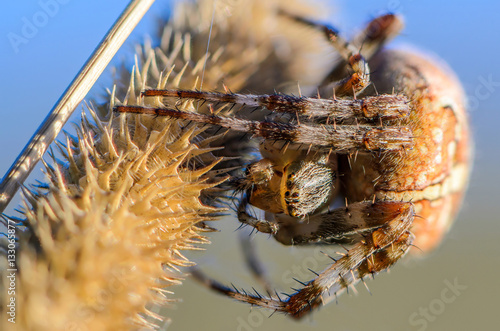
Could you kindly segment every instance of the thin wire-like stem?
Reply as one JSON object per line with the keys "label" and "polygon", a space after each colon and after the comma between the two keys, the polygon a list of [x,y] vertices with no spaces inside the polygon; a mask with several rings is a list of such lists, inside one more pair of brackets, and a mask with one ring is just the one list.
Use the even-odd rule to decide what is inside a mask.
{"label": "thin wire-like stem", "polygon": [[154,0],[132,0],[119,17],[82,68],[39,127],[0,183],[0,214],[4,211],[12,198],[56,137],[77,106],[83,99],[107,66],[118,50],[154,2]]}

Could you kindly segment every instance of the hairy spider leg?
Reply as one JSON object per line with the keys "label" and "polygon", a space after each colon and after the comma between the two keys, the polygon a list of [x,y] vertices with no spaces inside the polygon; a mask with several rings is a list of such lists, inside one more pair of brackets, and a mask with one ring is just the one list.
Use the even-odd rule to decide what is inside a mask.
{"label": "hairy spider leg", "polygon": [[246,132],[265,139],[289,141],[298,144],[303,144],[302,149],[310,149],[313,145],[315,149],[342,153],[348,153],[352,151],[379,151],[402,150],[413,147],[413,138],[411,130],[406,126],[377,127],[372,125],[316,125],[247,120],[237,118],[203,114],[165,108],[152,108],[137,106],[118,106],[113,110],[123,113],[130,113],[147,114],[159,116],[167,116],[202,123],[216,125],[236,131]]}
{"label": "hairy spider leg", "polygon": [[[356,50],[368,61],[391,40],[401,33],[404,27],[403,17],[393,14],[386,14],[378,17],[369,22],[365,28],[352,39],[351,43]],[[349,63],[343,59],[337,63],[319,86],[326,86],[342,77],[349,75],[347,68]]]}
{"label": "hairy spider leg", "polygon": [[303,17],[298,16],[282,11],[281,14],[295,21],[322,31],[338,52],[342,59],[347,62],[352,71],[351,75],[335,83],[335,96],[355,96],[360,93],[370,85],[370,70],[367,62],[356,47],[347,40],[340,36],[339,31],[330,25],[313,21]]}
{"label": "hairy spider leg", "polygon": [[247,212],[247,208],[249,201],[248,194],[244,193],[239,203],[237,211],[237,216],[239,221],[243,224],[249,225],[254,228],[258,231],[264,233],[274,235],[278,232],[279,228],[278,224],[271,222],[267,220],[260,220],[253,216]]}
{"label": "hairy spider leg", "polygon": [[265,290],[268,295],[272,295],[274,288],[266,273],[265,267],[262,263],[257,254],[255,245],[253,241],[253,237],[241,230],[239,237],[240,244],[243,252],[244,260],[247,267],[251,272],[252,275],[257,281]]}
{"label": "hairy spider leg", "polygon": [[363,120],[380,120],[385,121],[390,120],[401,119],[409,116],[410,111],[408,99],[402,95],[387,95],[369,96],[359,99],[323,99],[293,96],[280,94],[260,95],[229,93],[206,92],[189,90],[167,90],[149,89],[142,92],[142,95],[146,97],[173,97],[181,99],[189,99],[202,100],[203,102],[224,103],[243,105],[253,107],[263,107],[271,111],[303,116],[319,119],[328,119],[330,122],[350,120],[357,118]]}
{"label": "hairy spider leg", "polygon": [[401,16],[390,13],[379,16],[370,21],[364,29],[353,38],[351,43],[361,53],[364,58],[368,61],[389,42],[401,33],[404,27],[404,22]]}
{"label": "hairy spider leg", "polygon": [[[227,287],[205,276],[199,272],[193,276],[200,280],[207,286],[225,295],[237,300],[291,315],[296,318],[300,318],[309,313],[315,308],[327,303],[338,294],[349,287],[354,285],[369,275],[373,276],[382,271],[386,270],[406,254],[411,247],[414,237],[409,231],[415,215],[413,205],[407,202],[362,202],[365,206],[364,214],[356,215],[377,219],[383,225],[370,229],[352,229],[348,231],[360,230],[367,230],[363,239],[356,244],[344,255],[338,259],[331,258],[335,262],[329,267],[317,275],[313,280],[303,284],[303,288],[290,295],[284,301],[279,295],[266,297],[259,294],[254,295],[240,290]],[[355,217],[355,214],[348,215],[349,209],[339,207],[339,212],[330,215],[337,218],[343,211],[344,215],[339,221],[346,224],[344,219]],[[331,224],[335,223],[336,219],[330,219]],[[352,223],[357,225],[363,222],[356,221]]]}

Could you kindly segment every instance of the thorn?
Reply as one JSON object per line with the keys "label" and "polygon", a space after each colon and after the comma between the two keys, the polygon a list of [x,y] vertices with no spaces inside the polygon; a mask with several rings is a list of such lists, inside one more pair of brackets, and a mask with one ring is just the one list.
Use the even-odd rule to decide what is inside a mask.
{"label": "thorn", "polygon": [[328,159],[329,159],[332,153],[333,149],[331,147],[328,154]]}
{"label": "thorn", "polygon": [[329,258],[336,263],[337,261],[337,260],[328,254],[324,252],[320,251],[320,252]]}
{"label": "thorn", "polygon": [[414,247],[419,250],[423,253],[425,252],[419,247],[413,244],[411,244],[408,246]]}
{"label": "thorn", "polygon": [[351,294],[349,292],[349,285],[345,280],[342,275],[339,274],[339,278],[341,279],[342,283],[343,286],[344,284],[347,292],[347,294]]}
{"label": "thorn", "polygon": [[307,284],[295,278],[291,278],[294,280],[304,286],[308,285]]}
{"label": "thorn", "polygon": [[260,299],[262,299],[262,296],[258,293],[254,287],[252,287],[253,290]]}
{"label": "thorn", "polygon": [[308,269],[308,270],[317,276],[319,276],[319,274],[313,270],[309,268]]}
{"label": "thorn", "polygon": [[358,295],[359,292],[358,291],[354,285],[351,286],[351,287],[354,294],[354,295]]}
{"label": "thorn", "polygon": [[313,144],[310,144],[308,149],[307,152],[307,156],[309,154],[312,148]]}
{"label": "thorn", "polygon": [[366,289],[371,296],[372,296],[372,293],[368,287],[363,277],[361,277],[361,281],[362,281]]}
{"label": "thorn", "polygon": [[288,141],[284,144],[283,145],[280,151],[280,152],[284,153],[282,154],[286,153],[287,150],[290,144],[290,141]]}
{"label": "thorn", "polygon": [[275,309],[273,312],[274,313],[270,313],[272,314],[267,318],[270,318],[279,310]]}
{"label": "thorn", "polygon": [[301,124],[300,121],[299,115],[297,111],[295,111],[295,112],[297,123],[299,126]]}
{"label": "thorn", "polygon": [[353,269],[351,269],[350,272],[353,279],[354,281],[356,278],[356,276],[354,274]]}

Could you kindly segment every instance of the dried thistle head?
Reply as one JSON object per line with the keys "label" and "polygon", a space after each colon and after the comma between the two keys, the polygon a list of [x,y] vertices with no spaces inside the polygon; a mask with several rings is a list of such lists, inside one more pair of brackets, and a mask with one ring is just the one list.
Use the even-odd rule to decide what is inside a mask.
{"label": "dried thistle head", "polygon": [[[208,243],[202,233],[210,229],[204,222],[213,220],[221,210],[216,202],[218,193],[215,187],[227,178],[223,169],[216,170],[223,159],[212,154],[224,142],[223,135],[212,136],[204,134],[204,129],[175,120],[148,116],[114,115],[111,111],[116,104],[144,105],[139,92],[145,88],[185,88],[222,89],[222,82],[233,90],[251,89],[257,91],[271,90],[284,81],[293,81],[307,71],[296,60],[297,51],[307,49],[296,41],[310,38],[295,38],[300,32],[290,24],[289,34],[277,45],[270,32],[282,30],[289,22],[277,18],[276,8],[287,4],[288,9],[314,12],[313,7],[294,1],[293,5],[281,0],[268,2],[259,0],[243,7],[238,1],[219,2],[224,14],[218,9],[211,29],[212,1],[201,1],[196,4],[181,3],[174,11],[173,17],[162,30],[158,48],[147,44],[137,47],[136,65],[132,71],[121,70],[118,84],[109,94],[109,100],[103,105],[88,108],[91,120],[84,113],[75,136],[68,135],[65,142],[57,145],[62,158],[46,165],[48,182],[37,189],[25,192],[25,231],[18,230],[19,240],[17,252],[17,326],[26,330],[55,330],[72,328],[86,330],[155,328],[154,321],[163,320],[149,309],[152,305],[169,303],[173,299],[166,287],[181,282],[181,274],[173,271],[192,264],[180,251],[198,249],[198,244]],[[148,98],[148,106],[163,105],[165,100]],[[181,106],[199,111],[209,111],[190,102]],[[210,33],[211,41],[208,52],[206,42]]]}

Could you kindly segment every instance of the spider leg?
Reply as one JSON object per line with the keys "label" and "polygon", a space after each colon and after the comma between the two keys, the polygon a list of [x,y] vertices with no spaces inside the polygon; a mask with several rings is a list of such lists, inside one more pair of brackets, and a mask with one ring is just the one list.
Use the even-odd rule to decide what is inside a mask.
{"label": "spider leg", "polygon": [[[351,43],[361,54],[367,61],[369,60],[386,44],[400,33],[404,26],[403,20],[400,16],[393,14],[387,14],[377,17],[369,22],[367,26],[358,34],[353,39]],[[321,86],[327,85],[336,80],[349,74],[346,69],[348,64],[346,60],[341,60],[331,71],[322,82]]]}
{"label": "spider leg", "polygon": [[336,209],[307,217],[307,221],[299,222],[282,222],[275,235],[276,240],[286,245],[308,245],[312,244],[342,242],[347,239],[354,239],[362,236],[365,232],[370,231],[385,224],[388,220],[384,214],[386,210],[400,204],[395,202],[387,201],[374,202],[370,201],[363,201],[354,203],[346,207]]}
{"label": "spider leg", "polygon": [[200,100],[217,103],[226,103],[244,105],[254,107],[264,107],[272,111],[325,119],[331,122],[347,120],[357,118],[391,120],[407,117],[410,112],[408,99],[404,96],[400,95],[387,95],[371,96],[360,99],[323,99],[291,96],[282,94],[262,95],[205,92],[188,90],[160,90],[150,89],[142,92],[142,95],[146,97],[156,96],[169,97],[177,97],[181,99],[191,99]]}
{"label": "spider leg", "polygon": [[270,296],[273,292],[273,288],[266,274],[265,269],[261,261],[258,257],[255,246],[249,235],[245,233],[241,232],[240,237],[240,242],[243,252],[245,263],[255,279],[256,279]]}
{"label": "spider leg", "polygon": [[343,256],[322,272],[313,280],[309,282],[301,289],[289,296],[287,300],[282,300],[279,296],[265,297],[259,294],[255,295],[227,287],[213,280],[206,278],[202,279],[207,286],[225,295],[250,304],[286,313],[296,318],[300,318],[306,314],[330,300],[327,295],[340,293],[349,286],[355,284],[366,276],[375,274],[385,270],[406,254],[411,247],[414,237],[409,231],[414,218],[414,209],[412,203],[394,202],[390,204],[384,204],[382,209],[378,203],[373,204],[375,215],[387,219],[385,224],[367,233],[364,240],[355,245]]}
{"label": "spider leg", "polygon": [[400,34],[404,27],[404,23],[402,17],[391,13],[379,16],[369,22],[363,30],[353,38],[352,43],[356,49],[358,49],[365,59],[369,60],[390,41]]}
{"label": "spider leg", "polygon": [[243,224],[251,226],[260,232],[270,234],[275,234],[279,228],[278,224],[270,222],[266,220],[261,220],[251,215],[247,211],[247,207],[249,203],[248,196],[247,194],[243,194],[243,195],[238,206],[237,213],[238,220]]}
{"label": "spider leg", "polygon": [[210,115],[165,108],[151,108],[136,106],[116,106],[115,111],[163,116],[167,116],[202,123],[216,125],[237,131],[250,133],[256,136],[266,139],[288,141],[292,143],[301,144],[303,149],[307,149],[311,146],[328,151],[343,153],[354,151],[378,151],[401,150],[412,147],[413,139],[411,130],[407,127],[392,126],[388,127],[378,127],[371,125],[315,125],[260,121],[255,121],[215,115]]}
{"label": "spider leg", "polygon": [[363,91],[363,90],[370,85],[370,70],[367,62],[356,47],[347,40],[340,36],[339,31],[335,28],[327,24],[320,23],[306,19],[306,18],[282,12],[282,14],[298,22],[322,31],[331,43],[336,49],[344,61],[346,61],[353,72],[350,76],[336,83],[335,88],[335,95],[339,96],[350,95],[355,96]]}

